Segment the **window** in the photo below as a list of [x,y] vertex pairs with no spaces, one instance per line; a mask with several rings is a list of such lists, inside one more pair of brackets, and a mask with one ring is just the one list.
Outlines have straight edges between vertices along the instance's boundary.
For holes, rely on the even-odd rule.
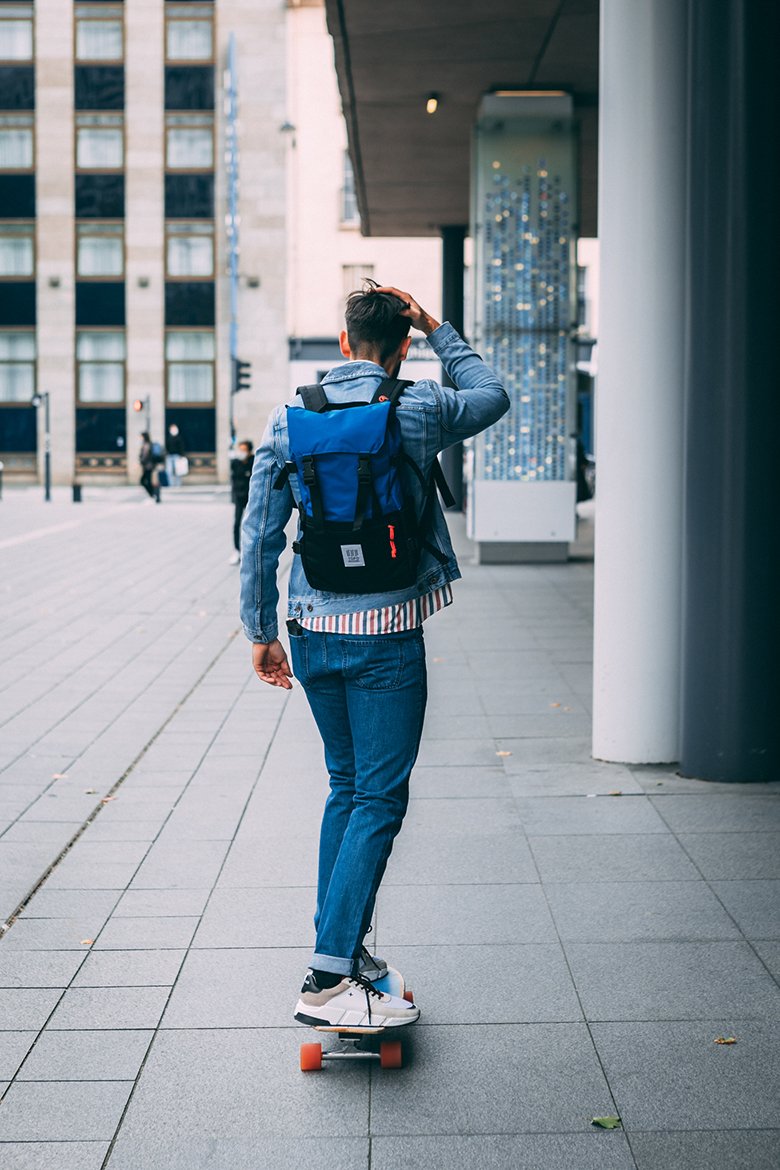
[[120,403],[124,401],[125,391],[125,337],[122,331],[79,331],[76,340],[76,354],[78,366],[78,397],[80,403]]
[[77,273],[79,277],[108,278],[121,277],[124,272],[124,251],[123,228],[121,224],[78,224],[77,229]]
[[214,333],[209,331],[188,330],[184,331],[169,331],[166,336],[167,396],[168,403],[212,403],[214,398]]
[[0,118],[0,170],[8,170],[15,171],[32,169],[34,156],[33,141],[33,120],[31,115],[23,114],[2,114]]
[[342,287],[344,300],[348,297],[350,293],[361,289],[365,278],[374,278],[374,266],[370,264],[356,265],[342,265]]
[[208,114],[177,114],[166,116],[166,168],[171,169],[197,170],[213,168],[213,117]]
[[0,277],[33,277],[35,271],[34,224],[18,224],[0,223]]
[[213,277],[214,267],[213,224],[183,223],[167,224],[166,261],[166,275],[170,278]]
[[122,114],[86,114],[82,113],[77,115],[76,135],[76,166],[80,169],[113,170],[122,169],[124,158],[123,119]]
[[35,391],[35,334],[31,331],[22,332],[0,331],[0,402],[9,403],[29,403]]
[[213,56],[212,17],[211,10],[203,5],[177,5],[176,9],[168,9],[166,24],[166,60],[171,61],[210,61]]
[[114,5],[101,5],[89,4],[76,6],[76,61],[121,61],[123,57],[123,36],[122,9]]
[[357,204],[353,169],[348,151],[343,152],[343,179],[341,215],[342,223],[359,225],[360,221]]
[[33,60],[33,20],[31,4],[8,4],[0,8],[0,61],[28,62]]

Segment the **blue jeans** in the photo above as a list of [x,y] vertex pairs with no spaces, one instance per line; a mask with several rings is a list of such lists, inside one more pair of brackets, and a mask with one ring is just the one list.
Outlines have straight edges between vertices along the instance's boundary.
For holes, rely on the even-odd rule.
[[321,825],[316,916],[316,943],[311,965],[316,969],[347,975],[353,973],[373,912],[377,892],[408,805],[409,778],[419,750],[427,696],[427,682],[422,628],[400,634],[356,637],[298,629],[290,638],[293,671],[304,690],[322,738],[331,783]]

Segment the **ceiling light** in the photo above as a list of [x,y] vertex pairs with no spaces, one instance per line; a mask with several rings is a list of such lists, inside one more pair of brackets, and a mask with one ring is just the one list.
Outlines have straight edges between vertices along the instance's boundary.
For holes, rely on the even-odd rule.
[[426,112],[430,115],[434,114],[437,112],[439,104],[439,95],[431,92],[426,99]]

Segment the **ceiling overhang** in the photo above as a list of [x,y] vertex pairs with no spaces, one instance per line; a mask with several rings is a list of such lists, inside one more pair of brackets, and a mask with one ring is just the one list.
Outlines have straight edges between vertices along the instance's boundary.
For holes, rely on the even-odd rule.
[[[579,142],[579,230],[581,235],[596,235],[597,118],[598,114],[598,0],[430,0],[397,0],[384,6],[362,0],[325,0],[355,177],[363,235],[427,236],[437,234],[443,226],[468,224],[471,136],[481,96],[497,90],[562,90],[572,95]],[[426,113],[426,101],[430,94],[439,95],[435,114]]]

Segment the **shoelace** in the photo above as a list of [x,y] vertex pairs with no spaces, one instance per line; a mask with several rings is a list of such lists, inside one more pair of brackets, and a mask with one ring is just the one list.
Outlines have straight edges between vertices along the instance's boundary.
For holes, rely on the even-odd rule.
[[371,995],[382,1000],[382,993],[378,991],[368,979],[358,974],[349,978],[349,982],[365,992],[366,1000],[366,1005],[369,1023],[370,1025],[372,1021],[371,1002]]

